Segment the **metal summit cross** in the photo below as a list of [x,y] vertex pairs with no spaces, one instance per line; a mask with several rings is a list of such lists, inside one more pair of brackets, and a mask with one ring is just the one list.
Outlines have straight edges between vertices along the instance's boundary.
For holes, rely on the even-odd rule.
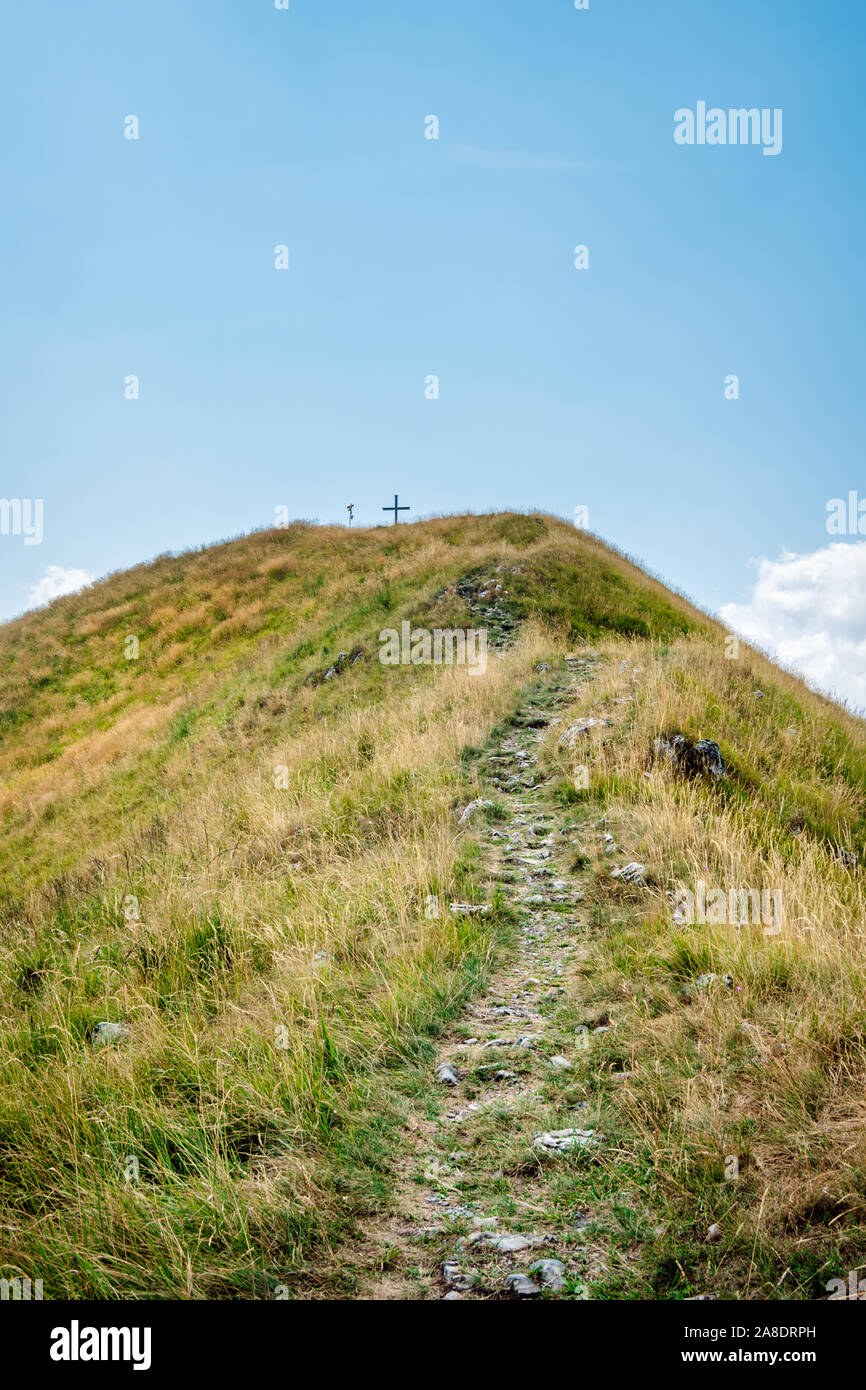
[[408,510],[410,509],[409,505],[402,506],[398,506],[398,495],[395,493],[393,506],[389,505],[382,508],[385,511],[393,511],[394,515],[394,524],[397,524],[398,520],[398,512],[401,510]]

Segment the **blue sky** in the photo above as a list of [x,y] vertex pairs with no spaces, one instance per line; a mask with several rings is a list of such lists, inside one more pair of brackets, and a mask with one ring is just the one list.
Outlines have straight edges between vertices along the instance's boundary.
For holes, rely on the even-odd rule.
[[[153,556],[271,524],[280,504],[294,516],[340,521],[353,501],[358,524],[378,524],[396,488],[412,513],[533,507],[567,516],[587,505],[590,526],[713,609],[736,604],[756,622],[756,557],[778,566],[821,551],[866,587],[857,539],[829,543],[825,503],[861,485],[865,422],[860,326],[865,306],[860,244],[864,179],[861,104],[866,7],[841,0],[592,0],[586,12],[567,0],[438,0],[434,6],[386,0],[293,0],[287,13],[268,0],[150,0],[137,4],[48,0],[4,12],[0,124],[3,191],[0,374],[5,432],[0,496],[45,499],[44,543],[0,534],[0,618],[26,608],[49,567],[97,576]],[[673,140],[675,110],[697,104],[783,109],[784,144],[775,159],[753,146],[679,147]],[[866,630],[842,663],[866,666]],[[290,270],[274,270],[274,246],[290,247]],[[574,245],[589,246],[589,270],[574,270]],[[123,398],[127,375],[140,377],[140,400]],[[139,117],[140,139],[124,139],[124,117]],[[440,377],[440,399],[425,400],[425,377]],[[740,377],[739,400],[723,395],[728,374]],[[440,120],[439,140],[424,139],[429,114]]]

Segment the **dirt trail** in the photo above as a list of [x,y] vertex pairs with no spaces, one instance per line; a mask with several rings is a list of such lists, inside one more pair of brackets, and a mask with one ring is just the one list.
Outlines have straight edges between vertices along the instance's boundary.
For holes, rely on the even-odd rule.
[[440,1081],[416,1103],[408,1122],[415,1144],[399,1170],[393,1211],[369,1228],[360,1258],[362,1299],[587,1297],[587,1284],[603,1267],[604,1247],[594,1242],[592,1211],[572,1205],[583,1185],[574,1182],[575,1164],[591,1165],[593,1147],[602,1142],[580,1080],[579,1049],[584,1041],[568,1014],[567,974],[580,963],[584,934],[579,877],[567,869],[575,849],[568,808],[557,802],[538,765],[538,747],[549,724],[563,724],[582,711],[572,703],[592,668],[592,657],[571,658],[558,672],[541,670],[539,684],[514,716],[509,734],[485,752],[482,795],[505,805],[508,819],[495,825],[476,823],[470,831],[484,845],[489,897],[497,883],[512,899],[520,916],[514,954],[442,1040],[435,1066]]

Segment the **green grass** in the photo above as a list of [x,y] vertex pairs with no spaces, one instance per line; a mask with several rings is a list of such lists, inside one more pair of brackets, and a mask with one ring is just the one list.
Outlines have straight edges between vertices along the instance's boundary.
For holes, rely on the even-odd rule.
[[[632,711],[620,705],[608,742],[591,748],[591,791],[574,793],[570,763],[551,744],[550,767],[561,776],[558,813],[574,823],[573,868],[594,882],[587,931],[595,955],[571,985],[575,1012],[635,1001],[591,1084],[632,1155],[622,1173],[578,1170],[575,1191],[634,1180],[652,1216],[610,1215],[611,1238],[646,1246],[643,1271],[616,1255],[608,1296],[684,1296],[676,1260],[700,1283],[727,1267],[765,1297],[787,1263],[797,1288],[814,1288],[829,1261],[852,1258],[861,1233],[862,1157],[849,1145],[827,1184],[835,1134],[859,1114],[865,1031],[860,953],[861,877],[843,869],[832,845],[861,849],[866,827],[866,748],[861,725],[749,652],[740,665],[722,661],[720,629],[601,542],[550,516],[461,516],[368,531],[295,525],[139,566],[0,628],[0,1219],[4,1232],[2,1273],[43,1278],[47,1297],[231,1298],[352,1288],[350,1276],[328,1267],[329,1252],[388,1202],[408,1096],[423,1091],[436,1037],[482,984],[512,930],[506,895],[489,918],[426,917],[428,895],[473,899],[481,866],[476,851],[454,835],[454,809],[478,792],[478,753],[533,693],[536,661],[577,644],[599,644],[610,656],[598,698],[614,700],[620,658],[653,673]],[[763,948],[670,932],[662,893],[704,863],[751,883],[764,862],[790,882],[799,934]],[[378,631],[407,619],[431,627],[479,622],[455,587],[469,577],[499,577],[522,627],[517,644],[480,679],[462,672],[380,665]],[[755,1120],[742,1186],[713,1184],[694,1154],[699,1145],[685,1099],[695,1078],[725,1068],[736,1109],[713,1117],[712,1174],[725,1141]],[[730,1002],[708,1020],[681,993],[697,971],[733,969],[760,1026],[790,1048],[791,1076],[753,1067]],[[676,725],[693,736],[718,737],[734,774],[715,790],[644,779],[652,731]],[[594,837],[602,813],[651,869],[651,901],[609,887]],[[646,1085],[634,1105],[604,1077],[604,1062],[635,1049],[647,1059]],[[746,1221],[737,1246],[698,1248],[705,1214]],[[123,1022],[129,1034],[110,1046],[94,1047],[91,1030],[103,1019]],[[309,680],[358,646],[365,656],[330,680]],[[758,1157],[773,1177],[773,1201],[759,1217]],[[827,1186],[854,1215],[814,1215]],[[139,639],[138,660],[124,657],[129,635]]]

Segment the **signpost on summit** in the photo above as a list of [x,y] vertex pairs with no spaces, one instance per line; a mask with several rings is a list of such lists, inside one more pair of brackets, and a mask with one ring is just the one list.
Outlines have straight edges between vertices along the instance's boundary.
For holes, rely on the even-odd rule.
[[398,512],[401,510],[408,510],[410,509],[409,505],[402,506],[398,506],[398,495],[395,493],[393,505],[384,506],[381,510],[388,511],[393,511],[394,515],[394,524],[397,524],[398,520]]

